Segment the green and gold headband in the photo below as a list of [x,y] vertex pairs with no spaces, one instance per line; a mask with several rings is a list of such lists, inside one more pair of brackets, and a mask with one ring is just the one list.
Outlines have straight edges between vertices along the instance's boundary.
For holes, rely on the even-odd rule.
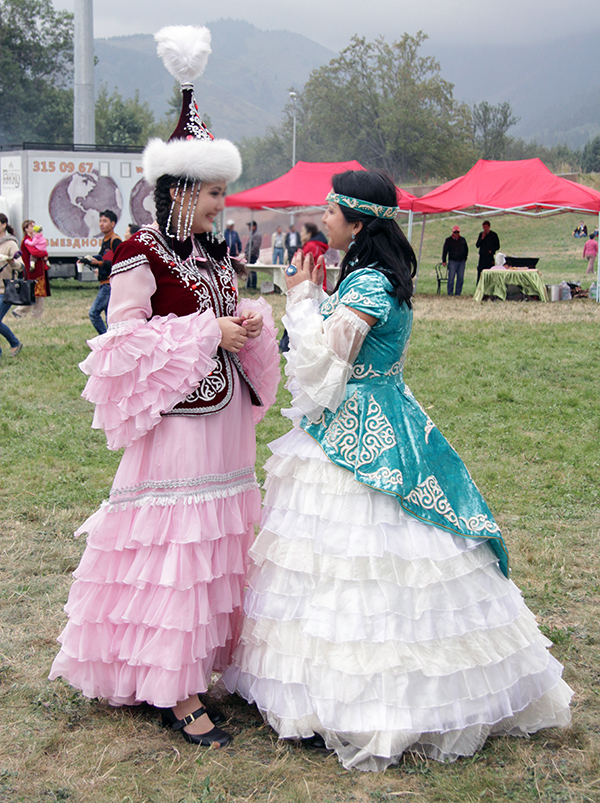
[[326,202],[333,202],[351,209],[370,215],[384,219],[394,219],[400,210],[400,207],[389,207],[376,204],[355,198],[338,194],[331,190],[326,197]]

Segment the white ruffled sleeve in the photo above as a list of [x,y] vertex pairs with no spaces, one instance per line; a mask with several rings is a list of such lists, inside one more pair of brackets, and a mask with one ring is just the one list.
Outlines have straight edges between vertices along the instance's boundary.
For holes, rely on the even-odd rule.
[[293,395],[293,407],[299,410],[312,421],[316,421],[326,408],[335,411],[344,397],[346,385],[352,371],[352,365],[370,329],[369,325],[347,306],[339,305],[325,321],[319,312],[316,293],[304,293],[304,300],[291,299],[283,320],[289,335],[290,349],[286,355],[287,359],[286,373],[290,379],[286,385]]
[[[151,311],[149,300],[142,298],[143,292],[134,293],[128,303],[118,290],[111,300],[112,311],[110,328],[106,333],[87,342],[92,352],[79,366],[90,377],[81,396],[96,405],[92,427],[105,430],[108,448],[113,450],[130,445],[156,426],[161,419],[161,414],[170,410],[192,392],[215,367],[214,357],[221,339],[220,327],[212,310],[180,317],[171,314],[165,317],[157,316],[148,321],[142,315]],[[112,282],[111,293],[120,285],[132,285],[134,277],[128,276],[126,281]],[[140,278],[148,278],[142,266],[127,272],[141,271]],[[146,293],[152,285],[146,281]],[[127,274],[113,277],[119,280]]]
[[275,326],[271,307],[263,297],[256,299],[241,299],[237,309],[238,315],[245,311],[259,312],[263,318],[263,327],[260,336],[256,338],[248,339],[238,355],[245,371],[263,402],[262,406],[253,406],[253,415],[255,424],[261,421],[276,399],[280,378],[280,357],[277,341],[277,331]]

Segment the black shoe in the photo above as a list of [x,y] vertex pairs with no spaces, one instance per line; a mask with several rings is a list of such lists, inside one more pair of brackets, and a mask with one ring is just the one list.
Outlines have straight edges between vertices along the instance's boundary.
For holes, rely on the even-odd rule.
[[327,746],[321,734],[316,733],[312,736],[307,738],[303,738],[301,741],[303,746],[314,749],[327,751],[332,752]]
[[220,711],[207,705],[200,699],[200,704],[203,705],[209,718],[214,725],[219,725],[225,722],[229,718]]
[[161,709],[163,725],[167,726],[171,725],[174,731],[180,731],[184,739],[190,743],[208,747],[223,747],[232,741],[233,737],[228,733],[215,726],[208,733],[198,734],[190,734],[183,729],[189,725],[204,714],[208,714],[207,709],[203,705],[191,714],[179,720],[171,709]]

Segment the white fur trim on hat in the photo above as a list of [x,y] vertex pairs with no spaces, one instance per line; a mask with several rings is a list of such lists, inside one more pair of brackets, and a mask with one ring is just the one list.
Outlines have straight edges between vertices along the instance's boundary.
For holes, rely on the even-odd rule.
[[240,176],[242,169],[241,156],[236,146],[228,140],[222,139],[209,140],[209,139],[172,140],[166,143],[156,137],[150,140],[143,153],[143,163],[144,177],[151,186],[155,185],[158,178],[163,175],[181,176],[198,181],[220,181],[233,182]]

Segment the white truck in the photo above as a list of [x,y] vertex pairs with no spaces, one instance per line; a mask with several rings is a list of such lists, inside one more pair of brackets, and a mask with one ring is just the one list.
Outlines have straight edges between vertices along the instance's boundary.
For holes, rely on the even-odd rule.
[[64,145],[58,149],[26,143],[23,147],[0,146],[0,210],[6,214],[19,239],[22,235],[21,223],[30,218],[43,227],[43,233],[48,242],[50,265],[49,277],[71,277],[89,281],[95,278],[92,271],[77,263],[79,256],[97,254],[102,238],[99,227],[99,214],[109,208],[117,214],[118,222],[115,230],[122,238],[127,224],[143,225],[152,223],[155,214],[152,192],[142,175],[141,153],[137,151],[66,149]]

